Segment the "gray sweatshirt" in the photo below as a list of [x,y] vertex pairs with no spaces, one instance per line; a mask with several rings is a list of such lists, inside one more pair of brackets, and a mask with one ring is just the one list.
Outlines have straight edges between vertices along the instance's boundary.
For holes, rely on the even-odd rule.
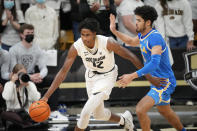
[[9,74],[10,60],[10,56],[8,52],[6,50],[0,49],[0,60],[1,74],[1,78],[5,80],[8,80],[9,78],[9,76],[10,72]]
[[29,48],[27,48],[20,42],[10,48],[9,53],[10,51],[11,63],[11,71],[15,65],[18,64],[23,64],[27,70],[27,73],[31,74],[35,73],[35,67],[37,64],[38,68],[39,66],[40,74],[42,77],[43,78],[47,75],[48,71],[46,64],[46,58],[44,52],[40,49],[38,45],[34,44]]

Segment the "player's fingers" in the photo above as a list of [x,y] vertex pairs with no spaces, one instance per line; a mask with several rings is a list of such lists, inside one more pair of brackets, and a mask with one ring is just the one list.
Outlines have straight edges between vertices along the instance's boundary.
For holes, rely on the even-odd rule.
[[117,78],[121,79],[124,78],[122,77],[124,76],[121,76]]
[[165,78],[159,78],[160,81],[167,81],[167,79]]
[[160,81],[161,84],[167,84],[169,82],[165,81]]

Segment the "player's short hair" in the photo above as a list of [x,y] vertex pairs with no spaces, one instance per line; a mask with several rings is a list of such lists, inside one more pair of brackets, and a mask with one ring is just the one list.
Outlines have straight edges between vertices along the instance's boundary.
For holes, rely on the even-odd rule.
[[100,28],[99,22],[95,19],[93,18],[87,18],[85,19],[79,24],[79,28],[78,29],[80,33],[82,29],[89,29],[90,31],[98,33],[100,31],[99,27]]
[[141,16],[144,20],[145,21],[150,20],[151,22],[151,26],[152,24],[155,20],[156,20],[158,16],[157,12],[154,7],[148,6],[149,5],[145,5],[143,6],[137,7],[134,11],[135,15],[137,15]]
[[19,32],[20,33],[22,33],[20,34],[24,33],[24,30],[29,29],[30,30],[34,30],[34,26],[30,24],[24,24],[20,27]]

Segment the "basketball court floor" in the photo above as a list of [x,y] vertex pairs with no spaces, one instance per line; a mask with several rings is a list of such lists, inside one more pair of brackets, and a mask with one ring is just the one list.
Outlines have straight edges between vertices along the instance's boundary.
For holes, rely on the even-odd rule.
[[[80,116],[79,114],[81,110],[81,108],[71,108],[67,110],[67,114],[64,114],[65,118],[63,119],[57,119],[49,120],[44,123],[38,125],[34,127],[27,129],[18,129],[14,127],[9,128],[7,131],[74,131],[74,127],[76,123]],[[176,113],[180,118],[182,122],[188,131],[197,131],[197,106],[172,106]],[[156,108],[154,108],[147,114],[150,116],[152,123],[151,125],[152,131],[176,131],[175,129],[170,126],[164,118],[160,116],[158,112],[156,112]],[[124,129],[117,124],[108,122],[95,120],[92,116],[90,122],[86,131],[125,131]],[[123,113],[126,109],[132,112],[133,114],[135,127],[135,131],[141,131],[137,117],[135,113],[134,112],[135,107],[112,107],[114,108],[110,108],[112,112],[119,114]],[[0,131],[4,131],[3,127],[0,127]]]

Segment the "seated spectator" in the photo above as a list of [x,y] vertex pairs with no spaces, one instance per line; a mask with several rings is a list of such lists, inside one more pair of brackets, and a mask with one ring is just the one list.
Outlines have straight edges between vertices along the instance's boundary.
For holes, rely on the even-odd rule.
[[[16,64],[20,64],[24,65],[27,70],[27,73],[30,74],[30,78],[32,82],[37,83],[41,83],[45,77],[47,75],[48,71],[46,64],[46,59],[44,53],[39,47],[36,43],[33,42],[34,36],[34,28],[33,26],[28,24],[25,24],[21,26],[20,31],[20,35],[22,39],[23,40],[12,47],[11,46],[9,53],[10,51],[11,63],[11,70]],[[36,73],[35,71],[35,67],[38,66],[40,72]]]
[[[19,32],[22,39],[23,40],[12,47],[11,46],[9,53],[10,53],[11,61],[11,70],[16,64],[20,64],[24,65],[27,70],[27,72],[30,76],[31,81],[35,83],[38,88],[42,88],[47,87],[52,83],[53,78],[49,77],[47,77],[48,71],[46,64],[46,56],[43,50],[41,50],[39,46],[35,43],[35,40],[33,43],[34,35],[34,28],[33,26],[28,24],[23,24],[25,25],[22,25]],[[55,100],[56,101],[52,104],[49,103],[51,108],[51,110],[56,110],[58,101],[57,101],[56,97],[52,97],[51,100],[52,102],[54,98]],[[38,66],[38,70],[37,68]]]
[[31,24],[34,26],[35,30],[35,36],[34,43],[36,43],[40,48],[45,50],[52,49],[53,49],[59,35],[58,20],[55,10],[45,4],[45,0],[36,0],[36,5],[32,6],[29,8],[27,10],[25,14],[25,20],[27,24]]
[[20,24],[24,23],[24,18],[23,14],[21,10],[16,10],[15,1],[16,0],[9,0],[11,1],[5,0],[1,0],[0,11],[0,33],[2,33],[1,41],[2,43],[2,48],[6,50],[9,50],[10,47],[14,45],[20,41],[20,37],[18,31],[20,27]]
[[27,112],[31,104],[35,101],[39,100],[41,96],[36,87],[34,83],[30,81],[30,79],[28,75],[26,74],[27,72],[24,66],[20,64],[16,64],[13,69],[11,75],[11,80],[6,83],[3,90],[2,95],[6,102],[7,110],[1,113],[1,117],[3,121],[4,126],[6,126],[6,121],[9,121],[15,124],[24,128],[32,125],[32,121]]

